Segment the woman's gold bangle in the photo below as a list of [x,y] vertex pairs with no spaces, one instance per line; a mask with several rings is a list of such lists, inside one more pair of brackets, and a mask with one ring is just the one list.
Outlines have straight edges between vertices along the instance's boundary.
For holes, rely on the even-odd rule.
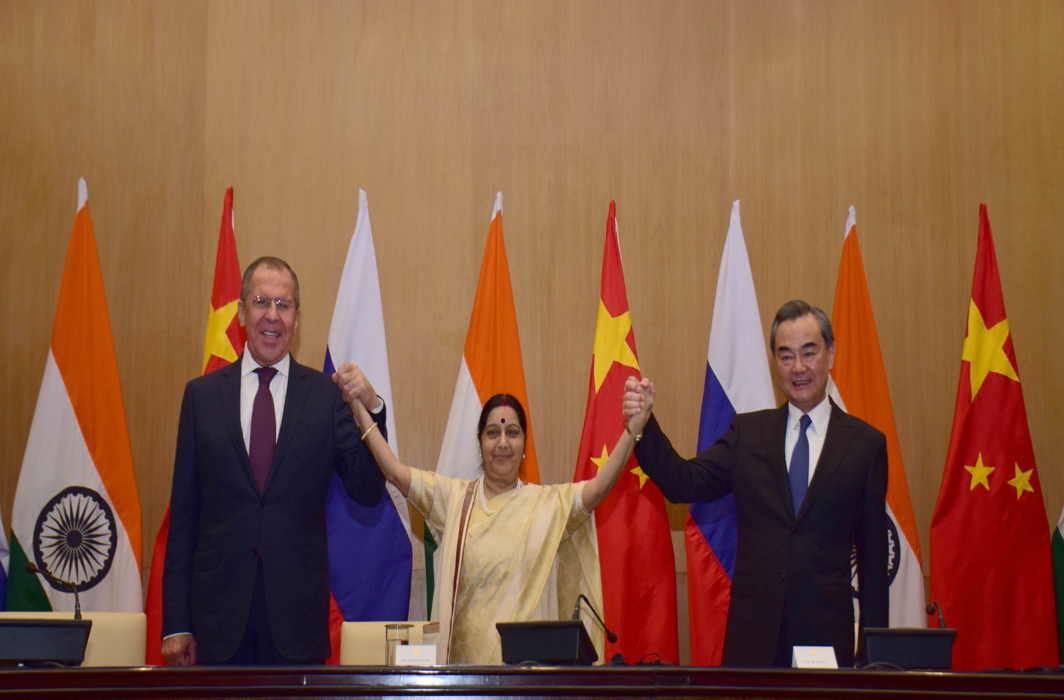
[[627,420],[624,425],[625,430],[633,439],[634,443],[639,443],[643,436],[643,433],[636,434],[632,432],[628,425]]
[[368,428],[362,433],[361,438],[364,441],[369,434],[376,428],[378,427],[377,423],[373,422],[369,428]]

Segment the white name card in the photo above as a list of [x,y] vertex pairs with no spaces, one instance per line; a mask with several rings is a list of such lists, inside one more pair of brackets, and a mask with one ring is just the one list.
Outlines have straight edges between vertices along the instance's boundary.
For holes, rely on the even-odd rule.
[[400,666],[432,666],[437,664],[437,648],[435,644],[411,644],[409,645],[400,645],[395,648],[395,665]]
[[833,646],[793,646],[792,667],[810,669],[837,669],[838,665]]

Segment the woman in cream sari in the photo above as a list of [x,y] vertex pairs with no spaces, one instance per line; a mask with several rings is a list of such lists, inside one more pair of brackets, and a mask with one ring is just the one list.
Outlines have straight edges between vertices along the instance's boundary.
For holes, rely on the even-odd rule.
[[[495,622],[559,619],[559,609],[565,617],[579,592],[598,598],[598,561],[591,512],[605,498],[631,453],[635,438],[626,430],[595,477],[583,482],[548,485],[526,484],[517,479],[524,453],[527,417],[519,401],[509,394],[498,394],[485,403],[477,426],[484,474],[474,481],[452,478],[402,465],[377,430],[367,410],[356,400],[351,402],[364,438],[383,473],[422,515],[441,544],[440,570],[436,583],[434,619],[440,620],[439,648],[444,663],[502,664],[500,641]],[[593,633],[598,651],[602,655],[601,633]]]

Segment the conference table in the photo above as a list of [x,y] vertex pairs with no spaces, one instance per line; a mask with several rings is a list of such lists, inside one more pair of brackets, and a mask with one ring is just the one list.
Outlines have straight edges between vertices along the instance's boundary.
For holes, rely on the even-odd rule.
[[737,669],[646,665],[582,667],[494,666],[383,667],[379,666],[165,668],[161,667],[40,669],[16,668],[0,670],[0,695],[39,698],[219,698],[455,697],[600,698],[604,697],[727,698],[919,698],[924,697],[1037,698],[1064,697],[1064,668],[1015,673],[1003,672],[971,673],[921,672],[895,670],[833,670]]

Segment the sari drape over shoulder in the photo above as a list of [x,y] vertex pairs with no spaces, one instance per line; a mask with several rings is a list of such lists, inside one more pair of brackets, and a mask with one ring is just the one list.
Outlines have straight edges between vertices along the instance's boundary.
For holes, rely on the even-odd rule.
[[[481,480],[469,481],[414,469],[408,496],[410,503],[422,514],[441,547],[432,618],[440,622],[439,651],[443,663],[502,664],[501,645],[495,622],[567,619],[572,613],[579,593],[583,593],[601,611],[601,582],[594,520],[582,505],[583,482],[551,485],[522,484],[487,501]],[[584,623],[601,659],[604,647],[602,630],[592,621]]]

